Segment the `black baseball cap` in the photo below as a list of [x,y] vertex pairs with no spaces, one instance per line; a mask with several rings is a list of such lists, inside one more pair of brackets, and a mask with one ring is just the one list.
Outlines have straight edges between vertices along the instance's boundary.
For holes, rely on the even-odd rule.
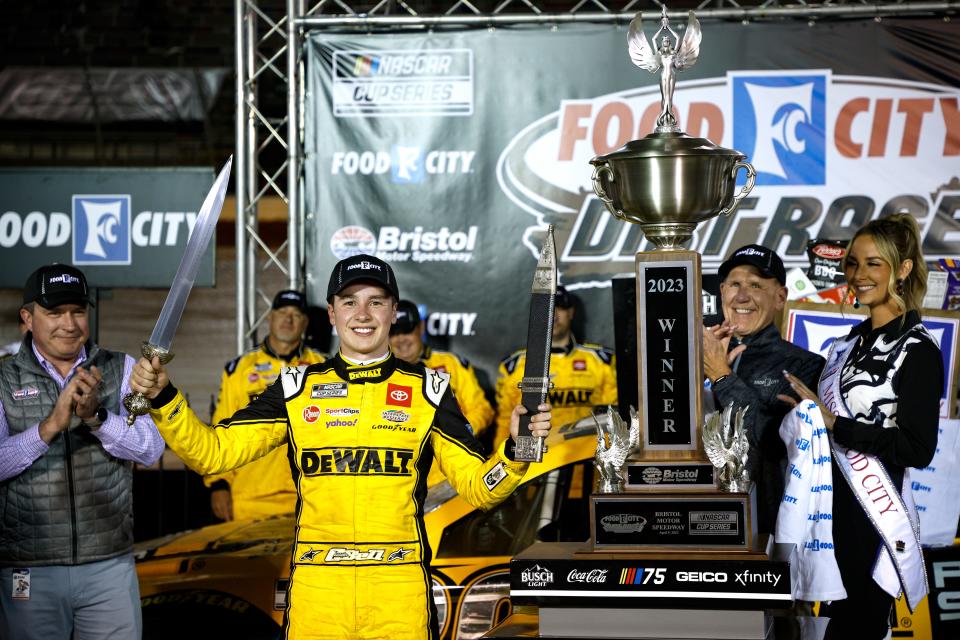
[[272,307],[273,310],[288,306],[293,306],[305,313],[307,309],[306,297],[302,292],[294,290],[282,290],[276,294],[273,300]]
[[391,326],[390,333],[392,335],[413,333],[421,321],[419,310],[415,303],[408,300],[402,300],[398,302],[397,311],[397,321]]
[[382,287],[392,294],[395,300],[399,300],[399,294],[398,287],[394,273],[390,265],[377,257],[366,254],[358,254],[339,261],[334,267],[329,280],[327,292],[327,302],[331,303],[334,296],[351,284],[361,281],[366,281],[374,283]]
[[572,308],[575,306],[573,297],[564,286],[558,285],[556,289],[555,300],[555,307],[567,309]]
[[28,276],[23,291],[23,305],[35,302],[48,310],[63,304],[78,304],[95,306],[91,297],[85,276],[82,271],[73,266],[54,263],[40,267]]
[[738,249],[719,267],[718,274],[722,282],[731,270],[737,266],[746,265],[754,266],[759,271],[761,275],[767,278],[776,278],[781,285],[785,285],[786,279],[785,267],[781,259],[775,252],[768,248],[757,244],[749,244]]

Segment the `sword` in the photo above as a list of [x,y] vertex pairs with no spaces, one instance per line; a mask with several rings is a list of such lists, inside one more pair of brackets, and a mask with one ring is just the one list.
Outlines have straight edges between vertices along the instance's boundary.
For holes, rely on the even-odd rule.
[[543,454],[547,449],[543,438],[533,436],[530,428],[531,418],[539,411],[538,406],[544,402],[552,385],[549,376],[557,279],[556,256],[553,229],[553,225],[548,225],[546,236],[534,274],[528,328],[526,355],[523,378],[518,386],[521,390],[521,403],[529,413],[520,416],[520,422],[514,457],[517,461],[532,462],[541,462]]
[[[202,257],[213,235],[223,204],[232,164],[231,155],[204,200],[166,299],[149,340],[141,345],[141,354],[150,360],[156,355],[164,365],[174,358],[170,347],[198,271]],[[129,393],[123,399],[123,403],[128,412],[127,423],[132,426],[137,416],[148,414],[151,402],[141,393]]]

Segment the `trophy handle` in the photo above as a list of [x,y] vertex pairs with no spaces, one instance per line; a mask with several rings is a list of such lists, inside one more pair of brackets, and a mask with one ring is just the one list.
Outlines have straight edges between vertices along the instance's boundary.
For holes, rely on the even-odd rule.
[[719,215],[728,215],[735,211],[744,197],[751,192],[755,184],[756,172],[752,165],[749,162],[737,161],[732,170],[732,178],[736,180],[738,170],[742,167],[747,170],[747,181],[739,193],[734,196],[731,205],[721,210]]
[[598,197],[605,205],[609,212],[617,218],[629,222],[631,221],[617,205],[604,189],[602,176],[606,175],[608,183],[613,184],[615,181],[615,174],[607,164],[601,164],[596,166],[592,176],[592,180],[595,193]]

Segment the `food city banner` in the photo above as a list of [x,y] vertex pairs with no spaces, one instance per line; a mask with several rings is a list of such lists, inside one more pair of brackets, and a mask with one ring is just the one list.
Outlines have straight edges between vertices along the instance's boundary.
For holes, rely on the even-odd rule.
[[[611,276],[633,272],[635,252],[650,249],[637,227],[614,219],[592,192],[590,159],[650,133],[660,105],[659,77],[633,66],[626,50],[626,25],[579,24],[411,33],[313,33],[307,41],[306,166],[306,256],[310,298],[322,302],[330,267],[340,258],[358,252],[375,253],[395,265],[402,295],[428,307],[427,333],[493,373],[498,359],[524,343],[532,273],[547,223],[555,224],[561,280],[582,299],[575,325],[582,339],[613,344]],[[846,239],[870,218],[896,211],[908,211],[918,219],[928,260],[960,254],[960,25],[932,18],[836,21],[702,22],[703,37],[698,64],[679,75],[674,100],[682,129],[745,153],[758,171],[756,187],[736,214],[702,224],[690,245],[702,254],[704,272],[714,272],[729,251],[755,241],[777,249],[789,267],[807,267],[806,242],[812,238]],[[646,24],[648,38],[658,24]]]
[[[215,178],[212,167],[185,168],[131,169],[118,168],[0,169],[0,248],[3,258],[0,273],[0,288],[21,288],[28,275],[40,265],[56,262],[76,265],[84,271],[92,288],[166,288],[171,284],[203,201]],[[195,285],[214,286],[214,242],[203,256]]]

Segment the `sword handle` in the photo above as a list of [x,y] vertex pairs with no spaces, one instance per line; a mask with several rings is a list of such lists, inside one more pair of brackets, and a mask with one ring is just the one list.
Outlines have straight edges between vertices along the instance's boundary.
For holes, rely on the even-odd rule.
[[547,449],[544,438],[533,436],[530,427],[532,418],[538,411],[535,404],[532,410],[528,405],[523,405],[528,409],[528,413],[519,416],[519,427],[514,454],[514,459],[518,461],[527,462],[542,462],[542,458]]
[[[149,411],[151,406],[150,400],[144,394],[137,392],[126,394],[122,399],[123,405],[128,410],[127,422],[128,426],[132,426],[138,416],[146,415]],[[168,350],[152,344],[148,342],[143,342],[141,346],[141,354],[149,360],[156,356],[160,359],[161,364],[165,365],[173,359],[174,354]]]

